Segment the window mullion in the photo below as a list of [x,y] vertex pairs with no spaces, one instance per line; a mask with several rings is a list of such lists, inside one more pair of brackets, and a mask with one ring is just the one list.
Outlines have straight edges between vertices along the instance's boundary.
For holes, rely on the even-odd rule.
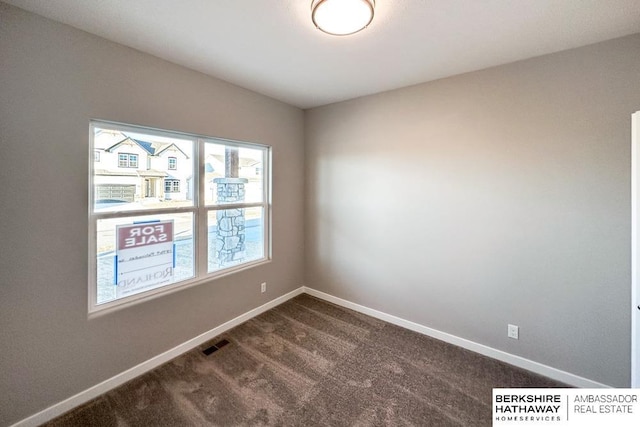
[[267,203],[263,202],[245,202],[241,203],[233,203],[219,204],[206,206],[207,210],[217,210],[238,209],[242,209],[256,207],[262,207]]
[[196,243],[197,247],[196,256],[196,269],[198,277],[202,277],[207,274],[208,266],[208,226],[207,211],[205,207],[205,199],[206,183],[204,146],[205,142],[199,137],[196,142],[197,164],[195,169],[197,176],[197,194],[196,199],[197,213],[196,217],[197,225],[197,238]]
[[268,149],[263,152],[263,181],[262,183],[263,187],[262,191],[263,211],[263,250],[264,255],[267,259],[271,259],[272,255],[272,238],[271,234],[272,226],[271,222],[272,206],[271,200],[272,192],[271,186],[272,184],[270,167],[272,162],[272,154],[271,149]]

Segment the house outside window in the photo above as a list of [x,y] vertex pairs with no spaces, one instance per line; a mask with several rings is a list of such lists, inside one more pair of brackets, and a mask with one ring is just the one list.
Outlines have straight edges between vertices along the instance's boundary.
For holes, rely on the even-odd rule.
[[138,155],[136,154],[124,153],[119,153],[118,158],[118,167],[123,168],[137,168],[138,166]]
[[177,168],[177,158],[175,157],[168,157],[168,169],[171,170],[176,170]]
[[[268,262],[270,258],[269,228],[270,202],[269,177],[270,147],[258,144],[225,140],[213,137],[165,131],[109,122],[90,121],[90,149],[101,151],[101,163],[90,162],[89,187],[90,212],[89,217],[89,313],[107,311],[166,293],[207,282],[218,277]],[[125,170],[137,167],[140,160],[149,166],[144,170]],[[255,168],[260,168],[262,173],[256,177]]]

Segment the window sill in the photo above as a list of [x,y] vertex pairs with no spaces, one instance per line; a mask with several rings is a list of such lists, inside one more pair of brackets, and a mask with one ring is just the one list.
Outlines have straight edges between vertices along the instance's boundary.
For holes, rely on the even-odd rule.
[[88,319],[97,318],[120,310],[129,307],[180,291],[220,279],[237,273],[267,264],[271,262],[271,258],[265,258],[259,260],[248,262],[238,266],[232,267],[212,273],[210,273],[200,278],[194,278],[170,285],[159,288],[118,300],[113,301],[89,307]]

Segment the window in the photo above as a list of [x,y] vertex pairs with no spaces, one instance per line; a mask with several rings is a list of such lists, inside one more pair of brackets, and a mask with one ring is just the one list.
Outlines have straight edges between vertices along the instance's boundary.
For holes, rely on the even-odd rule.
[[124,153],[119,153],[118,156],[118,167],[123,168],[137,168],[138,166],[138,155],[136,154]]
[[267,234],[266,228],[268,211],[267,196],[267,183],[262,176],[256,176],[252,168],[258,166],[263,167],[267,165],[267,150],[258,146],[246,146],[230,145],[223,142],[210,139],[203,141],[203,150],[205,165],[205,171],[210,170],[205,179],[207,186],[204,196],[204,205],[207,212],[207,227],[217,231],[209,234],[208,245],[208,272],[211,273],[250,261],[266,258],[265,244],[255,236],[263,236]]
[[94,150],[94,162],[100,162],[100,151],[96,150]]
[[[107,145],[108,141],[101,141],[102,135],[122,134],[122,139],[129,138],[149,152],[148,158],[156,159],[165,147],[174,146],[186,156],[177,170],[177,160],[164,162],[165,170],[155,168],[164,164],[153,161],[154,169],[133,171],[119,169],[137,167],[138,154],[102,152],[103,160],[100,170],[90,165],[89,199],[91,204],[89,227],[90,250],[89,281],[89,313],[108,310],[164,293],[205,282],[219,276],[269,261],[268,225],[270,212],[268,178],[270,148],[266,146],[105,122],[91,121],[90,149]],[[164,182],[165,200],[153,196],[159,193]],[[255,174],[256,167],[263,172],[259,175]]]
[[177,158],[175,157],[169,157],[168,160],[168,169],[171,170],[176,170],[177,168]]
[[166,179],[165,182],[165,192],[168,193],[179,193],[180,191],[180,181],[175,179]]

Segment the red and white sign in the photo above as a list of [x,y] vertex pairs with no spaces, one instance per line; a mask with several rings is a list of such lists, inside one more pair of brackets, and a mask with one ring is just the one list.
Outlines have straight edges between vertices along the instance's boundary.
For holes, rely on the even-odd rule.
[[168,221],[150,222],[128,225],[121,225],[116,227],[117,245],[116,256],[117,254],[116,296],[119,298],[162,286],[173,282],[174,254],[173,240],[174,236],[174,227],[173,220]]

